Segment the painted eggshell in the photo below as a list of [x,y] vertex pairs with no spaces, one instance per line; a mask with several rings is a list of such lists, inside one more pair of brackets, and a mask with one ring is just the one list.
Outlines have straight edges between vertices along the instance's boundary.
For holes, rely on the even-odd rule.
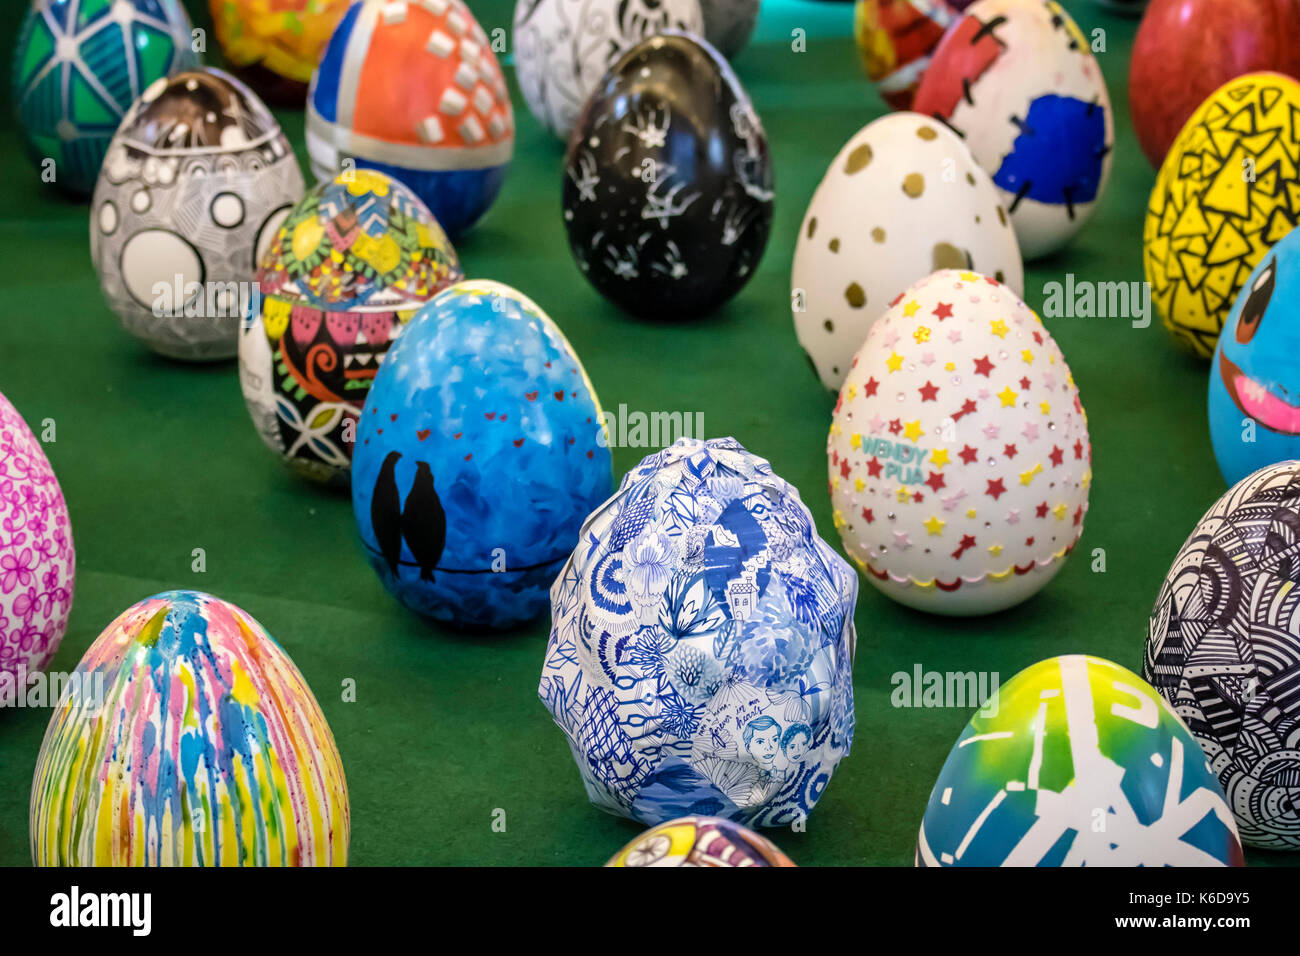
[[41,179],[73,195],[88,196],[94,188],[110,140],[134,100],[155,81],[177,70],[196,68],[200,60],[192,49],[191,23],[179,0],[84,0],[75,4],[60,0],[33,0],[20,30],[14,61],[12,86],[26,153],[41,170]]
[[444,230],[454,237],[467,231],[489,208],[503,184],[514,147],[514,116],[507,86],[489,39],[463,0],[359,0],[348,9],[333,34],[312,79],[306,119],[306,140],[313,171],[321,182],[350,166],[377,170],[403,182],[424,201]]
[[794,867],[794,863],[769,840],[738,824],[724,819],[698,816],[688,816],[664,823],[647,831],[628,844],[606,863],[606,867]]
[[1237,483],[1206,512],[1175,558],[1151,613],[1143,673],[1185,721],[1203,749],[1225,792],[1246,845],[1285,850],[1300,850],[1300,812],[1289,770],[1296,766],[1293,707],[1294,675],[1300,668],[1300,613],[1296,613],[1300,568],[1295,559],[1295,528],[1300,527],[1300,461],[1272,464]]
[[1029,598],[1055,575],[1082,532],[1091,479],[1089,439],[1083,407],[1065,359],[1037,315],[1006,287],[975,273],[943,270],[901,294],[867,336],[839,396],[827,442],[834,517],[846,550],[878,590],[907,606],[942,614],[971,615],[1001,610]]
[[590,801],[601,810],[653,824],[700,812],[754,826],[786,826],[805,821],[852,742],[854,722],[852,667],[856,638],[853,622],[858,583],[851,567],[821,538],[797,491],[733,439],[684,439],[646,458],[624,477],[617,493],[586,519],[571,557],[551,589],[552,626],[538,694],[568,739]]
[[270,104],[301,108],[306,99],[309,80],[334,29],[351,0],[209,0],[209,8],[224,61],[230,69]]
[[73,598],[75,574],[75,552],[66,501],[42,446],[13,405],[0,393],[0,701],[26,684],[26,675],[43,670],[54,655],[64,635]]
[[1087,38],[1055,0],[977,0],[948,32],[936,50],[915,97],[913,110],[944,120],[956,130],[1002,192],[1026,260],[1048,255],[1066,245],[1093,213],[1109,178],[1114,140],[1113,118],[1105,81]]
[[994,276],[1019,295],[1023,285],[1023,268],[1016,237],[995,187],[956,135],[940,123],[912,112],[878,118],[854,135],[831,163],[805,214],[794,252],[791,302],[797,337],[826,388],[837,391],[848,375],[851,361],[872,326],[899,293],[939,268],[963,268]]
[[343,767],[330,728],[313,694],[287,654],[249,614],[234,605],[199,591],[172,591],[149,597],[121,613],[86,650],[51,718],[37,761],[29,805],[32,858],[37,866],[309,866],[346,864],[350,831],[348,792]]
[[1254,73],[1233,79],[1213,93],[1190,118],[1166,156],[1149,201],[1143,233],[1145,277],[1152,287],[1152,299],[1174,341],[1200,357],[1210,358],[1240,290],[1271,248],[1294,228],[1300,215],[1300,122],[1300,83],[1277,73]]
[[673,28],[701,35],[705,27],[699,0],[518,0],[514,13],[512,41],[517,79],[527,106],[537,121],[566,141],[588,97],[597,88],[606,72],[621,56],[648,36]]
[[917,88],[935,48],[947,30],[970,0],[857,0],[854,15],[854,36],[868,75],[890,107],[902,110],[910,109]]
[[575,128],[566,157],[562,201],[569,245],[580,270],[603,295],[630,312],[657,318],[679,318],[709,312],[730,299],[749,280],[767,245],[773,213],[773,173],[764,128],[728,63],[698,38],[675,32],[646,39],[618,61],[589,100]]
[[244,84],[218,69],[179,72],[150,86],[131,108],[108,149],[92,201],[90,231],[92,257],[104,295],[128,332],[162,355],[185,360],[227,359],[237,353],[239,322],[257,294],[253,286],[257,264],[290,209],[302,196],[304,183],[290,144],[267,109]]
[[705,39],[725,57],[729,59],[737,54],[747,43],[756,24],[761,0],[700,0]]
[[608,496],[614,479],[600,404],[582,365],[557,325],[534,302],[510,287],[486,280],[455,284],[418,311],[376,375],[357,434],[352,487],[354,511],[362,544],[386,588],[407,606],[438,621],[467,629],[506,628],[535,618],[546,606],[548,589],[573,546],[586,515]]
[[390,345],[419,306],[462,277],[456,252],[425,206],[407,187],[374,170],[358,170],[312,188],[278,228],[259,269],[260,307],[250,312],[239,337],[240,383],[250,413],[264,442],[296,471],[311,479],[347,487],[356,424],[369,388]]
[[933,790],[920,829],[916,858],[917,866],[1038,866],[1043,867],[1242,866],[1244,859],[1236,828],[1215,776],[1186,726],[1149,684],[1125,668],[1094,656],[1070,655],[1048,659],[1023,670],[1003,686],[991,702],[973,716],[947,758]]
[[1295,311],[1300,299],[1300,231],[1293,231],[1270,251],[1244,284],[1217,344],[1209,382],[1209,422],[1215,454],[1226,483],[1234,484],[1254,471],[1278,461],[1300,458],[1300,318]]

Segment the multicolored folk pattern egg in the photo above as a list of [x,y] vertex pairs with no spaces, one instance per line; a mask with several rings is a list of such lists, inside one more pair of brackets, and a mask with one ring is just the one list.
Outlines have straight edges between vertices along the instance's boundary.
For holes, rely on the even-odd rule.
[[1233,819],[1209,764],[1184,724],[1149,684],[1123,667],[1093,656],[1069,655],[1043,661],[1020,672],[968,724],[949,755],[933,789],[919,832],[916,860],[918,866],[1241,866],[1244,858]]
[[566,155],[562,202],[569,247],[582,273],[600,293],[627,311],[655,318],[685,318],[712,311],[730,299],[749,281],[767,245],[773,215],[774,177],[766,136],[747,94],[724,59],[696,37],[675,33],[650,37],[622,56],[593,93],[577,123]]
[[[192,50],[191,24],[179,0],[34,0],[22,26],[14,59],[12,86],[26,150],[45,180],[74,195],[90,195],[110,141],[131,104],[150,84],[176,70],[197,67],[200,60]],[[52,172],[45,169],[46,162],[53,161]]]
[[25,685],[27,675],[44,669],[56,651],[64,635],[73,598],[75,574],[75,553],[67,506],[61,489],[39,441],[11,403],[0,393],[0,699]]
[[353,503],[361,542],[385,586],[404,604],[438,621],[468,629],[507,628],[535,618],[546,606],[547,590],[571,550],[586,515],[608,496],[614,481],[599,399],[579,360],[557,325],[530,299],[510,287],[487,281],[465,281],[449,288],[417,313],[376,375],[357,434],[352,483]]
[[567,140],[585,103],[609,69],[623,55],[647,37],[673,28],[702,36],[705,26],[699,0],[518,0],[514,11],[512,43],[517,77],[524,99],[535,119],[562,139]]
[[1266,467],[1236,484],[1206,512],[1174,560],[1151,614],[1143,673],[1189,726],[1223,787],[1244,842],[1255,847],[1300,850],[1300,814],[1295,781],[1300,771],[1295,715],[1295,675],[1300,668],[1300,462],[1290,461]]
[[624,477],[617,493],[586,519],[571,556],[551,589],[552,625],[538,695],[568,739],[590,801],[601,810],[654,824],[686,815],[711,815],[753,826],[786,826],[805,821],[852,742],[854,726],[852,666],[856,640],[853,618],[858,586],[852,568],[820,538],[798,491],[733,439],[683,440],[646,458]]
[[514,146],[514,118],[509,94],[491,42],[463,0],[359,0],[348,9],[330,40],[311,85],[306,122],[307,147],[315,174],[324,182],[351,161],[358,167],[378,170],[403,182],[423,200],[444,230],[455,237],[471,227],[491,205],[503,183]]
[[346,864],[350,831],[348,792],[343,767],[330,729],[305,680],[284,651],[247,612],[208,594],[175,590],[144,599],[114,620],[86,651],[52,717],[37,762],[30,803],[32,857],[37,866],[297,866]]
[[606,863],[606,867],[794,867],[794,863],[769,840],[729,820],[699,816],[689,816],[666,822],[647,831],[628,844]]
[[970,0],[857,0],[854,13],[854,36],[869,77],[875,83],[882,97],[891,108],[902,110],[910,109],[921,78],[939,41]]
[[1214,92],[1189,119],[1166,156],[1150,198],[1143,232],[1145,273],[1157,310],[1177,343],[1200,357],[1210,358],[1239,291],[1273,245],[1289,233],[1300,218],[1300,82],[1277,73],[1253,73],[1233,79]]
[[996,188],[960,139],[941,123],[911,112],[877,118],[854,135],[830,164],[809,205],[795,247],[791,277],[791,306],[798,339],[825,388],[838,390],[849,373],[851,362],[871,327],[898,294],[939,268],[962,268],[989,274],[1018,294],[1023,288],[1023,267],[1016,236]]
[[301,107],[305,100],[309,82],[327,42],[351,0],[209,0],[209,7],[216,33],[224,58],[230,69],[269,102],[279,105]]
[[1052,0],[977,0],[947,33],[937,48],[916,93],[913,109],[942,119],[957,131],[1002,192],[1026,259],[1040,258],[1064,247],[1092,215],[1109,178],[1114,140],[1113,117],[1105,81],[1088,40],[1060,4]]
[[942,614],[979,614],[1004,609],[1030,597],[1055,576],[1083,530],[1091,479],[1091,453],[1085,414],[1066,359],[1036,314],[1005,286],[979,274],[944,269],[902,293],[869,332],[838,398],[827,443],[834,519],[847,552],[881,592],[909,606]]
[[282,221],[303,193],[304,183],[292,149],[274,118],[252,91],[227,73],[211,68],[177,73],[150,86],[132,106],[107,151],[91,205],[91,255],[105,296],[127,331],[161,354],[187,360],[225,359],[236,354],[240,320],[256,294],[252,286],[260,256],[270,246]]
[[1300,230],[1293,230],[1268,253],[1244,284],[1217,344],[1209,382],[1209,412],[1210,432],[1217,461],[1227,484],[1234,484],[1259,469],[1276,462],[1300,458],[1300,319],[1295,310],[1300,300]]
[[356,423],[372,381],[390,345],[417,308],[462,276],[456,252],[424,204],[402,184],[372,170],[357,170],[310,189],[280,227],[259,271],[260,308],[251,313],[241,332],[239,346],[241,387],[250,412],[264,441],[297,471],[313,479],[347,485]]

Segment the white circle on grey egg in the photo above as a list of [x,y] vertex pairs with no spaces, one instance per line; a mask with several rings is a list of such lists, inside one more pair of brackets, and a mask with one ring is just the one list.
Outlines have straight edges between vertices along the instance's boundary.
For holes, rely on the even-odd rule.
[[140,232],[130,238],[122,249],[121,260],[121,276],[128,292],[141,305],[152,310],[158,295],[154,288],[156,283],[163,282],[173,287],[179,281],[182,293],[188,283],[203,281],[203,264],[199,253],[191,244],[175,233],[160,229],[148,229]]
[[210,210],[213,221],[218,225],[227,228],[235,228],[243,223],[245,211],[243,202],[236,193],[222,192],[216,195],[212,201]]
[[119,215],[115,204],[111,201],[105,201],[100,208],[98,219],[99,227],[102,234],[109,235],[113,233],[119,224]]
[[149,210],[151,206],[151,196],[147,188],[141,188],[132,195],[130,201],[131,209],[138,214],[142,214]]

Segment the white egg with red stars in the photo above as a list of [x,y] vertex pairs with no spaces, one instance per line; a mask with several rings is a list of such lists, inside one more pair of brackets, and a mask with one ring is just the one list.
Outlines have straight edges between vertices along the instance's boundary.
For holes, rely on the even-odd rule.
[[1085,413],[1065,358],[1037,315],[1003,284],[977,273],[942,269],[903,292],[871,328],[840,392],[828,440],[831,499],[845,549],[876,588],[904,605],[940,614],[975,615],[1006,609],[1032,596],[1055,576],[1082,533],[1091,479],[1090,450]]

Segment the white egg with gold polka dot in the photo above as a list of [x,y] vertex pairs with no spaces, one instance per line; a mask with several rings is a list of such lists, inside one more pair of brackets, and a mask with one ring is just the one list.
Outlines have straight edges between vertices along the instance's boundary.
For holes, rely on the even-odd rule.
[[960,139],[937,120],[904,111],[879,118],[856,133],[832,161],[805,214],[795,248],[791,282],[791,306],[798,339],[823,384],[836,391],[845,380],[851,360],[872,325],[892,299],[912,283],[941,268],[972,269],[1001,280],[1019,294],[1023,284],[1023,266],[1016,235],[993,182]]
[[835,409],[827,445],[833,516],[847,552],[875,588],[904,605],[940,614],[973,615],[1003,610],[1028,598],[1053,579],[1083,531],[1091,480],[1090,449],[1085,413],[1064,356],[1036,314],[1012,291],[994,279],[970,271],[940,270],[900,294],[871,329],[852,363]]
[[290,145],[270,112],[248,87],[222,70],[206,68],[180,72],[154,82],[132,105],[110,143],[94,193],[90,226],[91,253],[105,297],[127,331],[162,355],[185,360],[225,359],[235,355],[241,318],[257,294],[253,284],[258,259],[305,188],[303,179]]

